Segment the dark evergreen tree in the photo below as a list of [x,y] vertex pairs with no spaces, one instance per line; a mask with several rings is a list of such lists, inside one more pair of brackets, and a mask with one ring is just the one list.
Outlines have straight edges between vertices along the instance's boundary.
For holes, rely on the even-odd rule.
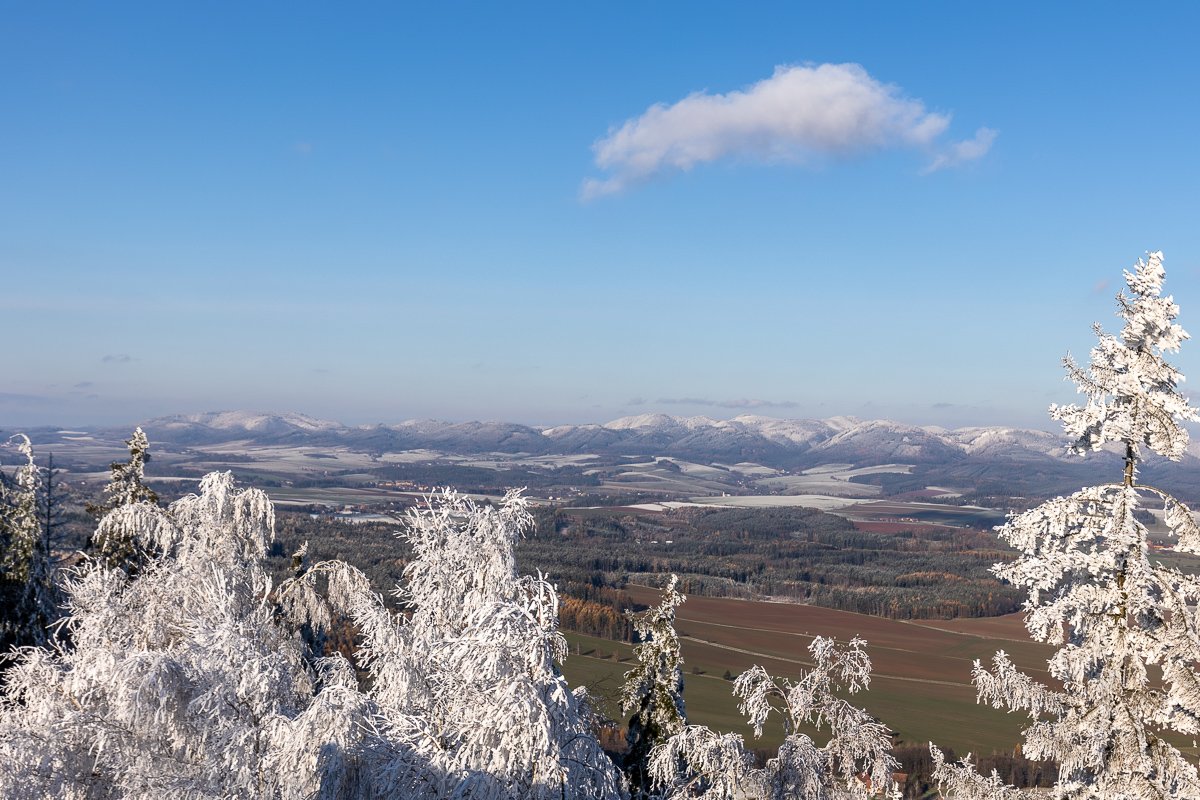
[[674,625],[676,608],[686,600],[685,596],[676,591],[677,576],[672,575],[659,605],[631,618],[640,643],[633,650],[638,664],[625,675],[621,703],[623,712],[632,713],[627,734],[628,749],[623,766],[634,796],[650,796],[652,787],[649,768],[651,751],[671,737],[682,732],[687,723],[683,693],[684,682],[679,641]]
[[28,436],[18,435],[12,439],[25,461],[16,471],[12,478],[0,485],[0,652],[7,652],[10,648],[46,643],[47,627],[57,616],[51,577],[50,559],[43,540],[39,504],[40,472],[34,463],[33,452]]
[[53,566],[59,563],[54,554],[60,548],[64,541],[62,529],[64,523],[63,512],[64,492],[61,485],[57,480],[58,472],[54,466],[53,452],[47,456],[47,466],[44,470],[44,477],[42,484],[40,515],[41,531],[41,546],[48,563]]

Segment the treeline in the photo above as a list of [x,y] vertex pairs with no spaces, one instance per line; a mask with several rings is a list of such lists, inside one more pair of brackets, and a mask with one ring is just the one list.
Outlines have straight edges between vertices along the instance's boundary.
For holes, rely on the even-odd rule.
[[[629,629],[621,614],[633,604],[621,590],[628,582],[656,583],[672,572],[680,576],[682,591],[696,595],[745,598],[771,596],[838,609],[899,619],[988,616],[1014,612],[1019,606],[1019,593],[992,578],[988,566],[1009,556],[990,532],[957,529],[892,533],[861,532],[842,518],[810,509],[688,509],[662,514],[634,514],[625,509],[562,510],[545,508],[536,510],[537,528],[515,548],[520,568],[526,572],[543,571],[562,590],[561,622],[570,631],[629,641]],[[400,523],[350,523],[309,509],[278,512],[277,533],[267,564],[276,582],[288,575],[292,554],[307,540],[310,561],[341,559],[360,567],[376,586],[395,586],[410,556],[406,543],[395,534]],[[66,550],[83,549],[93,519],[82,511],[84,495],[64,495],[62,525]]]
[[[321,514],[298,511],[276,511],[276,538],[269,551],[265,566],[277,583],[291,574],[292,555],[307,541],[308,545],[306,560],[311,563],[332,560],[346,561],[363,571],[375,586],[389,587],[397,584],[411,556],[411,547],[396,535],[399,524],[373,522],[351,523]],[[389,594],[384,599],[391,605],[396,606],[396,599]]]
[[[293,511],[278,511],[275,540],[266,563],[276,581],[285,580],[291,569],[291,556],[304,542],[308,542],[307,560],[312,563],[333,559],[346,561],[360,568],[376,586],[393,586],[400,582],[404,567],[411,558],[411,548],[406,540],[396,535],[400,523],[351,523],[324,515]],[[613,640],[632,641],[632,630],[624,612],[635,607],[633,600],[623,591],[605,585],[600,576],[590,576],[585,580],[558,581],[560,624],[567,630]],[[398,606],[397,598],[388,594],[384,599],[394,607]],[[518,545],[518,552],[529,542]]]
[[[1058,765],[1050,761],[1036,761],[1024,757],[1019,750],[1013,753],[994,753],[990,755],[972,757],[981,775],[990,775],[993,771],[1008,785],[1019,788],[1047,788],[1053,786],[1058,773]],[[936,796],[937,785],[933,778],[934,764],[929,745],[914,745],[896,746],[891,753],[898,761],[906,779],[900,787],[904,800],[915,800]],[[956,758],[952,748],[942,748],[949,762]]]
[[635,606],[632,599],[626,592],[589,583],[569,582],[558,586],[559,596],[559,620],[562,627],[568,630],[596,637],[630,642],[634,640],[632,624],[625,612]]
[[658,514],[636,514],[627,509],[539,510],[535,534],[516,550],[523,570],[542,570],[561,585],[595,583],[621,589],[628,581],[653,583],[666,574],[678,574],[685,593],[727,597],[767,596],[792,599],[832,608],[901,619],[999,615],[1019,609],[1020,594],[991,576],[990,565],[1011,557],[991,532],[920,527],[900,533],[878,533],[858,530],[845,519],[813,509],[775,508],[767,509],[684,509]]

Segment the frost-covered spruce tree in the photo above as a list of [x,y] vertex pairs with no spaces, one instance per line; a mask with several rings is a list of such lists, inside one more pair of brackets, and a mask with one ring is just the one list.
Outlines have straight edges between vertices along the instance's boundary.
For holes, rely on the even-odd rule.
[[[816,636],[809,648],[814,664],[797,682],[775,679],[757,665],[736,678],[733,691],[741,700],[740,711],[748,717],[757,737],[770,714],[777,713],[782,717],[786,735],[777,756],[758,769],[739,734],[718,734],[703,726],[688,726],[655,749],[651,758],[651,773],[666,800],[701,798],[708,800],[864,800],[868,798],[900,798],[892,776],[898,765],[891,755],[891,731],[865,711],[834,695],[840,689],[852,694],[869,686],[871,666],[863,640],[856,638],[843,648],[830,639]],[[800,729],[807,725],[829,729],[829,740],[821,747]],[[687,765],[680,775],[679,762]]]
[[352,798],[358,785],[358,758],[371,708],[358,691],[352,669],[341,656],[311,660],[293,629],[280,621],[261,562],[273,534],[274,510],[262,491],[234,489],[230,473],[212,473],[201,481],[201,493],[180,499],[167,510],[142,502],[121,506],[99,524],[133,532],[150,556],[136,576],[101,566],[76,571],[66,584],[70,648],[60,645],[22,650],[0,697],[0,796],[11,798]]
[[110,480],[104,490],[104,502],[97,506],[90,506],[89,511],[102,515],[116,508],[140,502],[158,503],[157,494],[145,484],[145,465],[150,459],[148,438],[141,427],[137,427],[129,440],[125,440],[130,456],[128,461],[110,463]]
[[357,661],[369,676],[368,698],[375,710],[367,771],[373,784],[404,798],[476,798],[556,800],[567,798],[617,798],[625,795],[620,776],[592,732],[585,702],[568,688],[556,664],[567,657],[565,641],[558,630],[556,592],[544,579],[518,575],[512,550],[519,535],[533,523],[524,498],[512,491],[497,506],[481,505],[450,490],[432,497],[426,507],[410,512],[404,532],[414,552],[395,594],[410,610],[406,619],[390,613],[357,571],[340,562],[316,563],[281,591],[282,603],[298,615],[320,623],[331,610],[349,615],[362,636]]
[[[127,462],[113,462],[110,466],[111,478],[104,490],[104,499],[100,504],[87,506],[88,512],[100,518],[119,508],[137,503],[158,504],[158,495],[145,484],[144,467],[150,459],[148,438],[139,426],[125,443],[129,449],[130,457]],[[107,567],[120,567],[130,573],[135,572],[147,555],[139,544],[137,532],[111,524],[105,528],[97,530],[90,543],[90,548]]]
[[[1003,652],[997,653],[991,671],[976,663],[974,673],[980,701],[1027,713],[1034,722],[1025,732],[1024,755],[1037,759],[1054,759],[1061,766],[1054,797],[1121,800],[1200,797],[1200,779],[1196,766],[1166,739],[1171,732],[1192,738],[1200,734],[1200,632],[1196,605],[1200,598],[1200,579],[1151,559],[1147,531],[1134,515],[1146,498],[1162,505],[1172,550],[1200,553],[1200,533],[1189,509],[1164,491],[1136,482],[1144,449],[1177,461],[1189,440],[1181,420],[1197,420],[1197,413],[1177,389],[1184,377],[1162,358],[1189,337],[1175,321],[1179,310],[1170,297],[1160,297],[1164,275],[1161,253],[1154,253],[1124,274],[1130,293],[1118,295],[1118,313],[1125,323],[1118,337],[1095,328],[1099,338],[1086,371],[1067,358],[1067,372],[1088,400],[1083,406],[1051,406],[1051,413],[1075,439],[1073,449],[1082,454],[1111,444],[1120,447],[1126,461],[1120,481],[1083,489],[1012,517],[998,532],[1021,553],[1015,561],[994,567],[995,574],[1028,590],[1026,625],[1034,639],[1058,646],[1048,670],[1062,690],[1050,689],[1018,671]],[[995,798],[1022,796],[995,777],[981,778],[967,763],[945,764],[934,750],[943,789],[950,797]]]
[[0,655],[12,647],[45,643],[47,635],[47,627],[56,617],[56,613],[49,558],[39,516],[40,473],[34,462],[32,446],[27,436],[19,433],[11,439],[23,460],[10,481],[0,482]]
[[633,648],[637,665],[626,673],[622,688],[621,707],[623,713],[631,715],[627,735],[627,752],[624,758],[623,769],[635,793],[646,794],[650,793],[649,764],[650,754],[654,747],[682,731],[686,725],[686,712],[683,694],[684,682],[679,640],[675,628],[675,611],[686,598],[676,590],[678,578],[673,574],[664,590],[660,604],[640,614],[629,614],[640,643]]

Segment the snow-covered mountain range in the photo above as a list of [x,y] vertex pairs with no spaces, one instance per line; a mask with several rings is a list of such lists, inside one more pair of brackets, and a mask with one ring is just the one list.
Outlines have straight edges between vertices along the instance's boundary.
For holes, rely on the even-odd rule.
[[748,414],[725,420],[652,414],[625,417],[600,424],[563,425],[546,428],[497,421],[448,422],[433,420],[411,420],[396,424],[349,426],[296,413],[263,413],[230,411],[167,416],[142,423],[152,441],[188,445],[250,440],[260,443],[342,445],[374,451],[430,449],[456,453],[501,452],[505,453],[556,454],[669,455],[725,463],[748,461],[792,467],[808,463],[940,463],[965,459],[1017,461],[1075,460],[1067,451],[1065,437],[1042,431],[999,427],[943,428],[846,417],[823,419],[782,419]]

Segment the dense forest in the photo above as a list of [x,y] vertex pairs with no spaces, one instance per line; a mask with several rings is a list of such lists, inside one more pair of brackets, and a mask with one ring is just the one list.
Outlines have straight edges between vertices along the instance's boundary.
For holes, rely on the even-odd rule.
[[518,557],[527,569],[540,569],[565,584],[591,584],[621,588],[626,582],[659,584],[667,574],[677,574],[686,593],[714,596],[778,598],[901,619],[1007,614],[1019,608],[1019,593],[994,578],[989,566],[1012,555],[990,531],[920,526],[894,534],[860,531],[848,520],[813,509],[797,508],[735,509],[679,509],[662,513],[591,510],[539,510],[536,532],[519,548]]
[[[545,574],[571,602],[562,606],[563,624],[570,629],[611,638],[628,638],[628,626],[621,621],[621,610],[632,606],[621,591],[628,582],[659,586],[670,573],[679,575],[684,593],[723,597],[770,597],[899,619],[986,616],[1009,613],[1018,609],[1021,594],[989,573],[990,566],[1013,555],[990,531],[922,526],[896,533],[861,532],[845,519],[813,509],[681,509],[664,513],[640,513],[626,509],[568,509],[539,507],[532,510],[536,525],[516,546],[516,557],[523,572]],[[285,554],[306,539],[317,556],[344,559],[364,570],[378,585],[391,585],[401,573],[408,556],[394,525],[376,522],[352,523],[321,513],[288,511],[279,513],[279,539],[271,552],[278,571],[286,568]]]

